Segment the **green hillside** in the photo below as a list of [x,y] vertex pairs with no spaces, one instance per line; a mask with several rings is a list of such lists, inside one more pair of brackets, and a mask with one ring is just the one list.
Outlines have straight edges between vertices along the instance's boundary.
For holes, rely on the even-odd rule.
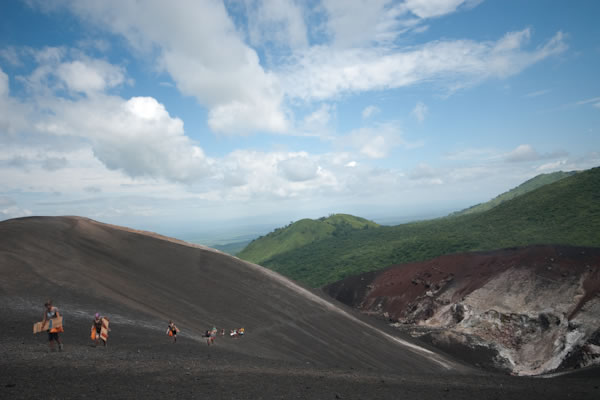
[[504,202],[487,211],[388,227],[383,226],[375,229],[349,231],[342,235],[323,238],[285,252],[273,252],[274,256],[264,259],[260,264],[314,287],[318,287],[355,274],[386,267],[393,264],[425,260],[449,253],[495,249],[536,244],[558,244],[600,247],[600,168],[594,168],[565,178]]
[[308,219],[303,219],[282,228],[279,228],[265,236],[257,239],[252,242],[242,251],[237,256],[243,259],[259,264],[279,254],[285,253],[307,245],[313,242],[331,237],[339,237],[347,235],[356,230],[370,229],[379,227],[375,222],[345,214],[335,214],[326,218],[324,217],[316,220]]
[[478,204],[461,211],[451,214],[455,216],[482,212],[487,211],[495,207],[504,202],[522,195],[543,186],[557,181],[573,175],[577,173],[577,171],[571,171],[567,172],[560,171],[552,173],[538,175],[515,188],[499,195],[493,199],[487,202]]

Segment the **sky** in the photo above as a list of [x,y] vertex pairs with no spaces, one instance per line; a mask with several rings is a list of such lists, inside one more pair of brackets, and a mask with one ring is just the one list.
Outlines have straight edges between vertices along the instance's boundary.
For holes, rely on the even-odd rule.
[[592,0],[563,1],[529,0],[178,0],[169,3],[157,0],[8,0],[0,3],[0,220],[33,215],[74,215],[185,238],[195,233],[285,224],[303,218],[315,218],[343,212],[378,221],[407,220],[444,215],[490,199],[541,173],[587,169],[600,165],[600,2]]

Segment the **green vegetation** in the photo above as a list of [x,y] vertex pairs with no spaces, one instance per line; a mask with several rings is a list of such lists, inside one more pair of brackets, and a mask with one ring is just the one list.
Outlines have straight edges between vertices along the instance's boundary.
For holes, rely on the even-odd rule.
[[[349,276],[395,264],[426,260],[445,254],[468,251],[492,250],[510,247],[540,244],[556,244],[600,247],[600,167],[572,175],[503,202],[490,210],[395,226],[347,230],[341,235],[323,234],[311,240],[309,231],[303,238],[305,245],[297,241],[284,252],[286,228],[274,233],[270,243],[260,243],[263,239],[253,242],[254,247],[265,244],[263,250],[272,250],[258,263],[316,288]],[[300,226],[312,226],[308,221]],[[280,247],[269,247],[272,243]],[[274,240],[281,235],[281,241]]]
[[539,175],[504,193],[487,202],[478,204],[461,211],[451,214],[455,216],[482,212],[487,211],[495,207],[504,202],[522,195],[538,188],[576,174],[578,171],[573,171],[567,172],[560,171],[552,173]]
[[220,244],[209,246],[228,254],[234,255],[234,256],[245,248],[251,241],[252,240],[245,240],[247,241],[236,242],[224,244],[220,245]]
[[357,230],[363,230],[377,228],[379,225],[371,221],[345,214],[335,214],[326,218],[324,217],[317,220],[303,219],[282,228],[279,228],[265,236],[257,239],[252,242],[242,251],[237,255],[241,258],[259,264],[280,254],[288,252],[307,245],[313,242],[331,237],[344,237]]

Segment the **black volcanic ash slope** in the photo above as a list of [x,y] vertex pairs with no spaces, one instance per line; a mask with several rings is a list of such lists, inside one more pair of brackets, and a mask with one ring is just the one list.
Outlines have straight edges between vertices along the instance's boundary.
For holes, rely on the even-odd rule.
[[[5,305],[26,304],[37,307],[48,297],[53,298],[67,319],[84,318],[83,312],[102,305],[104,313],[125,316],[138,324],[136,328],[157,325],[162,329],[168,319],[174,319],[187,335],[199,339],[200,333],[214,324],[218,327],[245,327],[247,332],[243,346],[234,346],[232,341],[222,340],[220,345],[242,352],[248,356],[327,367],[354,367],[398,372],[427,373],[456,372],[465,368],[427,350],[401,344],[399,341],[273,272],[210,249],[194,247],[163,238],[102,224],[78,217],[33,217],[0,222],[0,297]],[[148,335],[165,334],[149,329]]]

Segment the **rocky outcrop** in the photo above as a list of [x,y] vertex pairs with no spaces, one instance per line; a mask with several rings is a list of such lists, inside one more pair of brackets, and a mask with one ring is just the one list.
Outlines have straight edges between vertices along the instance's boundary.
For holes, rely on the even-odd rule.
[[[491,365],[521,375],[535,375],[568,368],[576,368],[600,363],[600,249],[552,246],[536,246],[491,252],[448,255],[425,262],[401,265],[335,283],[324,289],[330,295],[365,312],[385,318],[396,327],[406,330],[456,355],[468,358],[480,365]],[[486,360],[480,358],[484,353]]]

